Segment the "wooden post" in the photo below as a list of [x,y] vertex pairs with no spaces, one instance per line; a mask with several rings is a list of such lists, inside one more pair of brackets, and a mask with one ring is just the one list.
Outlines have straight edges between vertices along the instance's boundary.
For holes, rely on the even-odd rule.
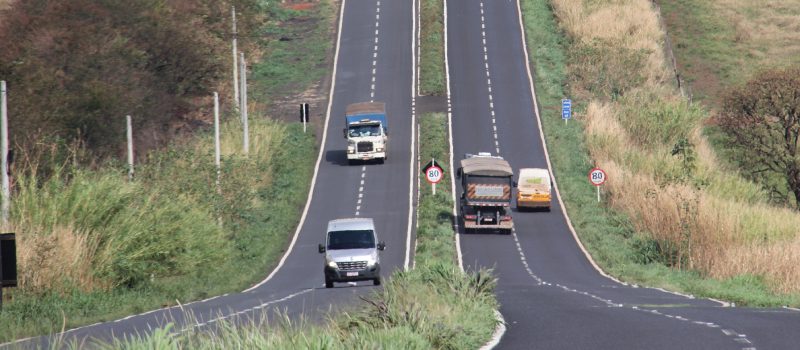
[[[2,157],[0,169],[2,173],[2,220],[4,226],[8,224],[8,220],[10,204],[10,190],[8,162],[8,130],[7,95],[6,81],[0,81],[0,123],[3,125],[0,125],[0,157]],[[1,291],[0,293],[0,299],[2,296]]]
[[127,148],[128,168],[129,166],[128,173],[129,181],[132,181],[134,176],[134,162],[133,147],[132,124],[132,120],[130,115],[126,116],[127,140]]

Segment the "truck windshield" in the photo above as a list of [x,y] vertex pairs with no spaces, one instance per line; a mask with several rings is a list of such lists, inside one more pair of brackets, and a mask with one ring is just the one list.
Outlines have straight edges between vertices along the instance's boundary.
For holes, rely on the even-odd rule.
[[333,231],[328,233],[328,250],[351,249],[360,249],[375,248],[375,243],[374,232],[371,230],[346,230],[342,231]]
[[351,138],[352,137],[375,136],[381,136],[381,129],[380,125],[357,125],[355,126],[350,126],[348,132]]

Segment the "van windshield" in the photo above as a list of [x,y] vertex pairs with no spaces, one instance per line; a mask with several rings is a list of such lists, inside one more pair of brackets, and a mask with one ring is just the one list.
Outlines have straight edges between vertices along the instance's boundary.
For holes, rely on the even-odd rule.
[[342,231],[333,231],[328,233],[328,250],[351,249],[360,249],[375,248],[375,243],[374,232],[371,230],[346,230]]

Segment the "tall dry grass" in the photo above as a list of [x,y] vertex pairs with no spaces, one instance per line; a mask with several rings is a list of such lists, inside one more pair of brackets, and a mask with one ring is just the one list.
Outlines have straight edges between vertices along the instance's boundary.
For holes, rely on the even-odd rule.
[[[552,4],[564,31],[577,43],[601,43],[610,47],[605,54],[639,49],[645,56],[644,63],[636,67],[626,66],[612,67],[618,69],[639,69],[634,73],[644,79],[610,100],[604,94],[583,95],[589,99],[585,113],[579,117],[584,121],[587,144],[592,157],[609,175],[606,187],[612,207],[627,214],[637,230],[647,243],[643,245],[642,253],[674,268],[696,270],[708,277],[723,278],[745,275],[761,276],[776,292],[800,292],[800,228],[800,215],[791,210],[768,205],[761,190],[718,162],[715,154],[699,131],[706,114],[703,110],[684,101],[670,83],[670,72],[666,65],[662,48],[664,34],[659,27],[658,14],[648,0],[619,0],[598,2],[553,0]],[[580,57],[572,61],[571,65],[591,63],[593,59],[623,65],[625,60],[605,57]],[[582,84],[591,85],[596,77],[584,75]],[[574,90],[584,92],[579,85]]]

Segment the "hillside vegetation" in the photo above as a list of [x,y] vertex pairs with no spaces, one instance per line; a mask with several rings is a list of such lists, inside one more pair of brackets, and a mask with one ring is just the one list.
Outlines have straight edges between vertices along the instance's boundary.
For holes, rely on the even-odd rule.
[[[4,43],[0,55],[0,79],[7,81],[9,93],[10,142],[24,149],[42,141],[80,139],[92,153],[105,156],[122,154],[124,150],[125,115],[133,115],[139,152],[167,144],[177,132],[192,130],[210,120],[200,109],[210,104],[211,91],[230,86],[218,84],[230,73],[230,7],[235,4],[240,11],[239,30],[251,34],[269,12],[258,0],[211,1],[207,0],[168,1],[164,0],[127,1],[119,0],[72,0],[68,1],[15,1],[0,14],[0,42]],[[250,51],[253,41],[242,39],[240,49]]]
[[702,102],[713,108],[720,107],[722,96],[728,88],[743,83],[762,69],[796,64],[800,64],[800,0],[679,0],[675,1],[659,1],[677,60],[679,70],[685,80],[689,83],[694,100]]
[[[624,233],[624,242],[631,250],[631,255],[625,258],[604,248],[591,238],[588,244],[613,273],[675,287],[706,295],[755,304],[797,303],[797,299],[773,298],[767,295],[797,295],[800,290],[800,271],[795,268],[800,261],[798,228],[800,217],[796,212],[768,204],[760,187],[741,178],[736,171],[721,164],[700,131],[701,124],[707,117],[706,111],[681,97],[674,85],[674,76],[665,61],[663,48],[664,34],[660,27],[658,13],[650,1],[640,0],[596,2],[551,0],[553,11],[571,46],[564,60],[564,80],[571,88],[571,96],[584,108],[576,116],[585,132],[583,139],[591,158],[590,164],[582,165],[587,170],[594,165],[605,169],[609,176],[605,188],[609,207],[615,212],[624,214],[634,233]],[[652,274],[670,275],[630,265],[631,261],[647,266],[656,264],[691,273],[666,281]],[[686,280],[692,274],[725,282],[715,287]],[[559,60],[558,56],[539,56]]]
[[[308,189],[315,152],[313,132],[303,133],[302,126],[269,119],[263,101],[276,95],[262,92],[251,107],[249,155],[242,154],[242,128],[237,114],[226,104],[222,104],[222,163],[218,180],[214,162],[213,136],[208,128],[197,130],[194,135],[174,139],[165,147],[139,155],[133,182],[127,179],[127,166],[113,158],[105,159],[82,136],[69,143],[61,136],[34,138],[35,142],[19,148],[15,160],[11,223],[5,228],[17,232],[19,265],[19,287],[4,290],[6,299],[0,314],[0,341],[53,332],[93,322],[101,321],[242,289],[260,279],[276,264],[297,224]],[[308,45],[324,52],[331,51],[330,28],[334,17],[329,2],[321,2],[305,11],[295,11],[278,4],[253,6],[254,18],[270,19],[252,31],[291,36],[293,40],[264,50],[265,42],[256,41],[244,44],[265,59],[253,62],[251,74],[251,88],[268,86],[286,96],[308,89],[308,84],[287,84],[322,79],[327,56],[306,56]],[[173,8],[156,1],[138,4],[149,13],[171,12]],[[95,70],[116,62],[97,59],[96,64],[84,67],[93,76],[101,77]],[[197,107],[204,119],[212,119],[210,99],[204,97],[204,105]],[[169,2],[170,6],[189,6],[183,10],[203,8],[203,2]],[[313,18],[313,25],[295,28],[284,24],[299,19]],[[219,65],[230,53],[229,48],[220,56],[209,55],[206,59]],[[26,90],[14,90],[19,99],[34,98]],[[53,2],[52,6],[78,6],[84,2]],[[113,4],[124,6],[112,1],[92,2],[91,8]],[[61,92],[66,96],[82,96],[83,90]],[[216,78],[208,89],[229,84]],[[102,119],[85,121],[91,125],[107,123]],[[199,34],[208,28],[197,22]],[[57,44],[70,48],[70,39]],[[280,66],[281,70],[267,69],[265,65]],[[46,1],[34,3],[47,8]],[[223,94],[221,100],[231,100]]]

